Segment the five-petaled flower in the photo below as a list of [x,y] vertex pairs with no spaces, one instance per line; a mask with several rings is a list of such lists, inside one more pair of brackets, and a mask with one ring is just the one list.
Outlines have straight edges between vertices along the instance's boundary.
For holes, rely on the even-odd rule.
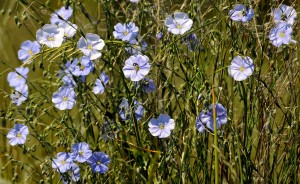
[[93,93],[96,94],[103,94],[105,89],[105,85],[109,82],[109,77],[104,73],[106,72],[102,72],[99,78],[97,79],[96,79],[94,88],[93,89]]
[[135,39],[138,35],[139,28],[135,26],[135,24],[131,22],[127,23],[129,24],[124,23],[124,24],[119,23],[114,26],[115,32],[114,30],[113,34],[116,39],[120,39],[120,40],[129,42],[133,39]]
[[14,146],[18,144],[18,145],[22,145],[26,142],[26,138],[29,133],[28,127],[25,125],[20,124],[16,124],[15,123],[14,128],[10,129],[10,130],[7,135],[7,137],[9,140],[9,144],[13,146]]
[[160,114],[158,118],[157,119],[153,118],[150,120],[148,124],[150,133],[154,136],[158,136],[160,138],[164,138],[168,137],[171,133],[171,129],[172,131],[175,127],[175,121],[169,116],[164,114]]
[[95,173],[99,172],[102,173],[102,174],[107,172],[108,170],[107,164],[109,164],[111,160],[110,159],[108,155],[102,152],[94,152],[92,156],[87,160],[87,162],[91,167],[92,171]]
[[33,42],[29,40],[26,40],[28,41],[24,41],[21,45],[21,49],[18,52],[18,59],[24,62],[30,58],[34,55],[40,52],[40,51],[41,46],[40,45],[37,41],[33,41]]
[[297,16],[297,12],[296,11],[293,7],[285,5],[286,4],[281,4],[279,7],[279,8],[274,9],[274,11],[272,13],[274,17],[274,21],[275,23],[279,23],[279,22],[283,21],[291,25],[294,24],[295,20]]
[[27,84],[23,84],[23,85],[18,86],[14,88],[14,90],[10,96],[11,99],[13,104],[17,105],[15,106],[19,106],[21,105],[23,101],[27,100],[28,96],[28,88]]
[[92,60],[94,60],[98,58],[102,55],[100,51],[101,50],[103,49],[105,45],[104,40],[101,39],[99,35],[90,33],[86,34],[85,38],[82,36],[77,43],[77,48],[82,51],[82,53],[86,56],[87,56]]
[[144,78],[144,76],[148,74],[150,70],[149,58],[147,56],[141,55],[138,55],[134,56],[130,56],[130,58],[125,61],[125,65],[123,68],[123,72],[126,78],[130,78],[133,81],[139,81]]
[[65,22],[72,16],[73,10],[70,6],[66,7],[64,7],[66,6],[62,7],[58,10],[51,14],[51,16],[50,20],[51,24],[59,24]]
[[60,110],[72,109],[73,107],[76,103],[76,95],[74,89],[70,86],[62,86],[64,87],[60,87],[58,91],[53,94],[52,101],[55,105],[55,107],[59,109]]
[[63,152],[59,152],[57,155],[57,158],[53,159],[52,164],[52,168],[57,170],[57,172],[64,173],[70,169],[71,164],[73,164],[73,161],[70,154],[68,153]]
[[219,103],[215,104],[217,105],[214,104],[210,105],[208,111],[206,110],[201,111],[201,112],[197,118],[196,116],[196,127],[199,132],[203,132],[205,129],[206,126],[209,130],[214,131],[213,106],[214,105],[216,114],[216,121],[217,129],[219,129],[222,124],[226,124],[227,120],[227,110]]
[[253,61],[250,57],[246,56],[244,57],[240,56],[236,56],[232,61],[230,66],[228,68],[229,75],[235,79],[233,80],[240,81],[244,80],[247,78],[252,75],[252,74],[254,70],[254,66]]
[[93,61],[91,61],[89,57],[85,56],[82,57],[78,59],[76,57],[72,62],[72,63],[69,68],[70,68],[71,72],[74,76],[85,76],[89,74],[94,69],[94,65]]
[[60,47],[61,46],[63,41],[64,41],[64,29],[57,26],[58,25],[47,24],[42,27],[44,28],[39,29],[36,34],[37,41],[41,44],[44,44],[50,48],[56,47]]
[[178,34],[182,35],[186,32],[192,27],[193,23],[194,22],[190,19],[189,18],[187,14],[182,12],[175,12],[174,15],[174,19],[171,15],[167,17],[166,21],[165,19],[165,24],[168,28],[168,31],[172,33],[173,34],[177,35]]
[[276,25],[275,27],[271,29],[269,36],[269,38],[274,46],[279,47],[284,44],[295,43],[296,43],[296,41],[292,39],[292,33],[293,31],[291,25],[285,22],[281,22],[277,24]]
[[29,71],[29,68],[27,67],[19,67],[15,69],[15,72],[9,72],[7,77],[7,81],[8,81],[10,87],[16,87],[21,86],[25,84],[26,84],[27,75]]
[[77,143],[72,146],[72,151],[71,156],[74,161],[77,161],[81,163],[86,162],[88,158],[92,155],[92,151],[89,147],[89,145],[85,142],[79,142],[81,143]]
[[246,22],[252,19],[254,15],[254,11],[253,9],[248,7],[241,4],[238,4],[234,6],[234,9],[230,10],[229,13],[230,18],[234,21],[237,21]]

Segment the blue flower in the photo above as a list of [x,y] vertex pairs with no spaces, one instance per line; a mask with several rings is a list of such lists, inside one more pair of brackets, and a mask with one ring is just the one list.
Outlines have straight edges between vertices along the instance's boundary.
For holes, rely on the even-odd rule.
[[137,3],[140,1],[138,0],[130,0],[130,2]]
[[156,90],[156,86],[153,80],[149,78],[145,77],[141,82],[136,82],[136,85],[141,85],[143,90],[147,93],[150,93],[155,91]]
[[172,131],[175,127],[175,123],[173,119],[172,120],[170,116],[164,114],[160,114],[158,118],[157,119],[153,118],[152,117],[148,124],[150,133],[154,136],[158,136],[160,138],[164,138],[168,137],[171,133],[171,129]]
[[73,88],[69,86],[62,86],[64,87],[60,87],[58,91],[53,94],[52,101],[55,105],[55,107],[59,109],[60,110],[72,109],[73,107],[76,103],[76,96],[75,92]]
[[25,125],[20,124],[16,124],[15,123],[14,128],[10,129],[10,130],[7,135],[7,137],[9,140],[9,144],[12,146],[14,146],[18,144],[18,145],[22,145],[26,142],[26,138],[29,133],[28,127]]
[[[64,7],[62,7],[58,10],[54,12],[51,16],[50,20],[51,24],[57,24],[62,23],[66,21],[72,16],[73,10],[69,5],[66,9],[65,5]],[[57,16],[59,15],[62,18],[64,19],[61,19]]]
[[89,74],[94,68],[94,64],[90,59],[89,57],[85,56],[84,56],[79,59],[75,58],[70,66],[71,73],[75,76],[85,76]]
[[78,165],[74,163],[71,163],[66,171],[65,174],[61,174],[61,177],[60,177],[64,184],[67,184],[78,181],[80,178],[80,169]]
[[148,74],[150,70],[149,58],[147,56],[141,55],[138,55],[134,56],[130,56],[130,58],[125,61],[125,65],[123,68],[123,72],[126,78],[130,78],[133,81],[139,81],[144,78],[144,76]]
[[41,48],[40,44],[36,41],[33,42],[29,40],[26,40],[28,41],[24,41],[21,45],[21,49],[18,52],[18,59],[24,62],[28,59],[32,57],[34,55],[40,52],[40,48]]
[[274,17],[274,19],[275,23],[279,23],[279,22],[283,21],[291,25],[294,24],[295,20],[297,16],[297,12],[296,11],[293,7],[285,5],[286,4],[282,4],[279,6],[280,7],[273,10],[272,14]]
[[15,87],[14,91],[13,92],[10,96],[11,99],[13,104],[17,105],[15,106],[19,106],[21,105],[23,101],[27,100],[28,96],[28,88],[27,84],[25,84]]
[[269,36],[269,38],[274,46],[279,47],[283,44],[296,43],[296,41],[292,39],[292,33],[293,31],[291,25],[286,23],[287,22],[281,22],[277,24],[276,25],[275,27],[271,29]]
[[76,24],[72,24],[72,23],[67,21],[65,22],[59,23],[58,26],[59,28],[63,28],[64,30],[64,36],[68,38],[69,38],[73,37],[76,33],[78,27]]
[[247,56],[243,57],[239,56],[237,56],[232,60],[231,64],[228,68],[229,75],[235,79],[233,80],[240,81],[244,80],[247,78],[252,75],[252,74],[254,70],[253,60],[249,57]]
[[196,34],[192,33],[190,34],[184,38],[183,37],[183,42],[185,43],[188,48],[189,51],[195,51],[196,49],[200,44],[199,40],[198,39]]
[[9,72],[7,77],[7,81],[8,81],[10,87],[16,87],[24,85],[26,83],[27,75],[29,71],[29,68],[27,67],[23,68],[25,67],[19,67],[14,70],[17,72]]
[[110,160],[109,156],[102,152],[94,152],[92,156],[87,160],[87,162],[91,167],[92,171],[95,173],[99,172],[102,173],[106,173],[108,170],[107,164],[109,164],[111,160]]
[[51,48],[55,47],[59,47],[61,46],[63,41],[64,41],[64,30],[63,28],[59,28],[57,25],[47,24],[43,26],[43,28],[38,30],[36,34],[37,41],[41,44],[45,44],[47,47]]
[[234,9],[229,11],[229,15],[230,17],[233,21],[237,21],[246,22],[252,19],[254,15],[254,11],[253,9],[248,7],[241,4],[238,4],[234,6]]
[[[205,125],[209,130],[214,131],[213,111],[213,105],[215,104],[213,104],[209,107],[209,111],[203,110],[196,119],[196,123],[197,129],[199,132],[203,132],[204,130]],[[219,129],[222,124],[226,124],[227,120],[227,111],[221,104],[217,103],[215,106],[216,114],[216,119],[217,129]]]
[[168,28],[168,31],[172,33],[173,34],[178,35],[178,34],[182,35],[186,32],[192,27],[193,23],[194,22],[190,19],[189,18],[187,14],[182,12],[177,12],[175,13],[174,14],[174,19],[172,16],[168,16],[166,20],[165,19],[165,24]]
[[96,79],[94,88],[93,89],[93,93],[96,94],[103,94],[105,89],[105,85],[109,82],[109,77],[104,73],[106,72],[102,72],[100,78]]
[[86,56],[87,56],[92,60],[94,60],[98,58],[102,55],[100,51],[101,50],[104,48],[105,44],[104,40],[101,39],[99,35],[90,33],[86,34],[85,38],[82,36],[77,43],[77,48],[82,51],[82,53]]
[[61,152],[60,151],[57,155],[57,158],[53,159],[52,164],[52,168],[57,170],[57,172],[64,173],[70,169],[71,164],[73,164],[73,161],[69,153]]
[[143,40],[139,43],[136,39],[132,39],[129,43],[130,43],[130,47],[126,47],[125,49],[128,53],[132,55],[141,54],[141,52],[146,50],[148,45],[147,45],[146,41]]
[[[128,99],[124,98],[119,106],[120,110],[119,112],[120,116],[121,117],[123,121],[128,120],[130,117],[130,107],[128,101]],[[143,108],[142,103],[138,102],[135,99],[134,104],[134,108],[136,119],[139,120],[142,118],[144,111],[144,106]]]
[[127,41],[128,42],[137,37],[139,29],[140,28],[136,27],[134,23],[131,22],[127,24],[126,23],[124,24],[119,23],[114,26],[115,31],[113,33],[114,37],[123,41]]
[[156,37],[158,41],[159,40],[162,39],[163,35],[162,32],[158,32],[160,33],[157,33]]
[[92,155],[92,151],[90,149],[88,144],[84,142],[79,142],[81,143],[77,143],[72,146],[72,151],[71,156],[74,161],[77,161],[81,163],[86,162],[88,158]]

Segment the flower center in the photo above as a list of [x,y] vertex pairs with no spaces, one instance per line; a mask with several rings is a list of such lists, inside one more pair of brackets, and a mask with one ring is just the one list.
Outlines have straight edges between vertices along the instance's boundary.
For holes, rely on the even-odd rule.
[[98,166],[99,165],[102,163],[99,161],[96,162]]
[[92,44],[88,44],[87,48],[90,50],[94,49],[93,48]]
[[30,55],[34,54],[33,53],[32,50],[29,50],[28,53]]
[[18,138],[21,137],[21,133],[18,133],[17,136]]
[[285,36],[284,32],[281,32],[279,35],[281,38]]
[[83,156],[84,152],[81,150],[77,153],[81,156]]
[[163,123],[159,123],[159,129],[162,129],[160,130],[164,129],[164,124]]
[[133,67],[134,66],[136,71],[139,71],[140,68],[138,64],[137,63],[133,63]]
[[84,70],[85,68],[84,64],[83,66],[82,64],[79,68],[81,69],[79,70]]
[[63,102],[64,100],[66,102],[68,99],[67,95],[66,97],[65,95],[63,98]]
[[19,75],[17,77],[18,80],[22,79],[22,77],[23,76]]
[[239,69],[242,73],[245,69],[243,66],[239,68]]
[[133,45],[134,50],[135,49],[138,49],[138,45]]
[[48,41],[54,41],[54,37],[52,35],[48,37]]
[[66,162],[67,161],[63,160],[61,162],[62,165],[66,164]]
[[282,13],[281,18],[282,20],[286,20],[287,19],[287,15],[284,13]]
[[123,35],[124,33],[124,37],[125,36],[129,34],[128,31],[124,31]]
[[179,29],[183,27],[179,24],[177,23],[176,23],[176,27]]

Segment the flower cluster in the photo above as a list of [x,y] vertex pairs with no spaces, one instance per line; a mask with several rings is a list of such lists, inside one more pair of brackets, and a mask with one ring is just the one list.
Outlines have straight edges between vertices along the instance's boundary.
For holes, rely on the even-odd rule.
[[[119,114],[122,120],[124,121],[129,119],[130,117],[130,106],[128,102],[128,99],[124,98],[119,106],[120,109]],[[141,103],[135,100],[134,103],[134,111],[136,119],[139,120],[142,118],[144,112],[144,108]]]
[[56,158],[52,160],[52,168],[57,170],[61,175],[61,178],[64,183],[68,183],[70,181],[77,182],[80,178],[80,167],[74,162],[76,161],[80,163],[84,163],[86,162],[90,165],[93,172],[95,173],[100,172],[100,173],[104,173],[108,171],[108,167],[106,166],[110,163],[110,159],[109,156],[102,152],[95,152],[93,153],[89,146],[86,142],[81,142],[74,144],[72,147],[72,151],[71,153],[61,152],[58,153]]
[[270,41],[271,41],[274,46],[279,47],[284,44],[295,43],[296,43],[296,41],[292,39],[292,35],[293,31],[292,26],[294,23],[297,16],[296,12],[294,8],[283,4],[282,3],[279,7],[273,10],[272,15],[274,19],[275,25],[276,26],[271,29],[269,36]]

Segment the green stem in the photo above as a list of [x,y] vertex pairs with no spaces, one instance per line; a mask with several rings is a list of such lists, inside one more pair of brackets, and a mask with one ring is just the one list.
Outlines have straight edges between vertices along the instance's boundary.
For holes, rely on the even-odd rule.
[[214,91],[212,87],[212,92],[213,112],[214,129],[214,153],[215,161],[214,165],[215,169],[215,183],[219,183],[219,172],[218,155],[218,145],[217,134],[217,130],[216,113],[216,109],[215,100]]

